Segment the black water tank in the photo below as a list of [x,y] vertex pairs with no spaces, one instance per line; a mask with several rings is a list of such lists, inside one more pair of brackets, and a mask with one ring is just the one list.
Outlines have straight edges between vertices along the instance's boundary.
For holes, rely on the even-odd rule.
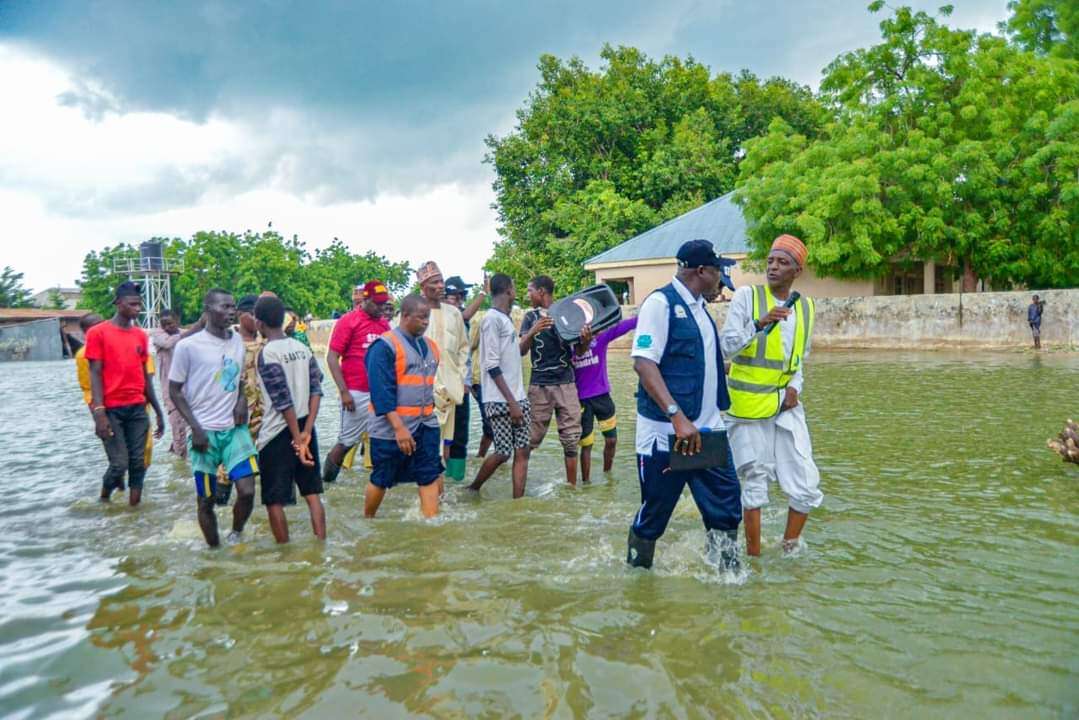
[[163,244],[158,241],[147,241],[140,244],[140,270],[163,270]]

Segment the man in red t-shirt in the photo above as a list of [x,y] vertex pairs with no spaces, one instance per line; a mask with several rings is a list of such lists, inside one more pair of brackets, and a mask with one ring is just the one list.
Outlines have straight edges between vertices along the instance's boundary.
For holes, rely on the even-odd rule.
[[330,339],[327,364],[339,392],[342,406],[339,438],[337,443],[328,453],[324,461],[323,482],[330,483],[336,481],[342,462],[350,449],[360,443],[362,435],[366,432],[369,412],[370,390],[366,368],[364,362],[367,350],[376,339],[390,330],[386,307],[392,305],[390,296],[384,284],[377,279],[364,284],[362,305],[338,319]]
[[145,332],[133,323],[143,308],[139,284],[126,282],[117,287],[114,303],[116,310],[112,320],[97,324],[87,332],[85,355],[90,367],[92,410],[97,436],[103,441],[110,465],[103,478],[101,500],[107,502],[114,489],[123,490],[125,471],[128,475],[129,503],[133,506],[139,504],[146,470],[144,452],[149,425],[145,407],[148,401],[155,411],[157,421],[154,436],[159,439],[164,433],[164,417],[147,367],[150,361],[148,338]]

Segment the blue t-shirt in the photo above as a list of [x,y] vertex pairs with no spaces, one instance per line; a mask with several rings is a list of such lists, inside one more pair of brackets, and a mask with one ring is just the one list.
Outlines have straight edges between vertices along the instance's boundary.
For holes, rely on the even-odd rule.
[[1028,308],[1028,321],[1033,324],[1040,324],[1042,317],[1042,309],[1043,303],[1039,302],[1040,303],[1032,303]]

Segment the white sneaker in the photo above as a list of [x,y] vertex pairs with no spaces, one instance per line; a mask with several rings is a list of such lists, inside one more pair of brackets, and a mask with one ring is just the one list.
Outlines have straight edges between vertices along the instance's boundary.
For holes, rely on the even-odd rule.
[[233,545],[237,544],[243,541],[243,537],[242,532],[238,532],[234,530],[227,535],[226,539],[226,543]]

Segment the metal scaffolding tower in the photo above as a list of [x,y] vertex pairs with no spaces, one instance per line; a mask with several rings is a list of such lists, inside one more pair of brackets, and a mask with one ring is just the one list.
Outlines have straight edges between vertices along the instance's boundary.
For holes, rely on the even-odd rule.
[[146,329],[158,328],[161,311],[171,307],[171,276],[184,272],[183,262],[165,259],[162,250],[162,243],[149,241],[141,244],[139,256],[114,259],[113,273],[126,275],[128,279],[141,285],[143,304],[143,311],[140,315],[139,322],[140,326]]

